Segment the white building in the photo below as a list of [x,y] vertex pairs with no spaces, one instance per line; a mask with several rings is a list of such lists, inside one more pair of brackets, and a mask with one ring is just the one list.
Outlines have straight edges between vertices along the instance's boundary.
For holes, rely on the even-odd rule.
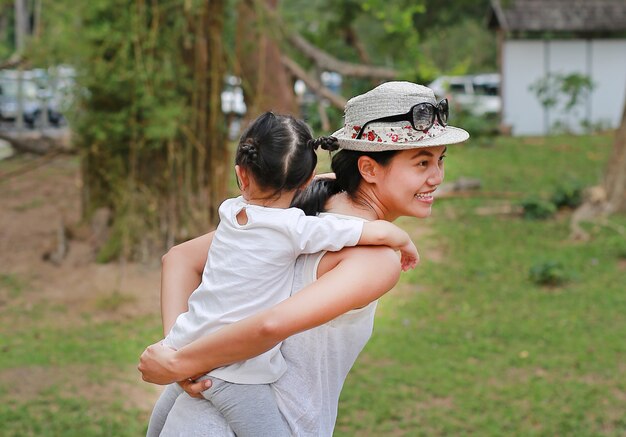
[[[584,124],[614,129],[619,124],[626,99],[626,0],[491,0],[489,26],[497,31],[498,39],[499,66],[501,75],[502,123],[511,127],[512,135],[544,135],[550,133],[557,126],[576,132],[582,131]],[[542,104],[531,87],[550,75],[569,75],[574,73],[590,77],[594,86],[591,93],[583,97],[578,104],[569,111],[565,109],[565,95],[561,94],[555,106],[547,107]]]

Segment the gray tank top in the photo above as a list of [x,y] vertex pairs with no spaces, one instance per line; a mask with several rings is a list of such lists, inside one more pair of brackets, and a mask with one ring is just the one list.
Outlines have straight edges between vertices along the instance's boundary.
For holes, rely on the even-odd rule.
[[[287,372],[273,384],[279,408],[296,436],[332,436],[336,420],[339,397],[344,381],[353,364],[372,334],[373,324],[377,300],[365,307],[348,312],[323,325],[288,338],[282,344],[281,351],[287,363]],[[316,254],[300,256],[296,262],[293,289],[294,293],[316,280],[318,266],[324,252]]]

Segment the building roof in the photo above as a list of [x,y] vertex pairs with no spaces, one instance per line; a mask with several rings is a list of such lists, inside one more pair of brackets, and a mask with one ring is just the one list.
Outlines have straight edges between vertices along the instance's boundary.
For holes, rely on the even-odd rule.
[[603,33],[622,32],[626,31],[626,0],[491,0],[491,10],[489,22],[489,27],[498,28],[510,32],[562,32],[585,33]]

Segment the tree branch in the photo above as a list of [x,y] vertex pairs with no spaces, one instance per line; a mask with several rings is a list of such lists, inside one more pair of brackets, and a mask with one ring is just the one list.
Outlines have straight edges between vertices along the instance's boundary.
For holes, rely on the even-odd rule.
[[281,35],[282,39],[288,42],[305,56],[313,61],[319,68],[336,72],[346,76],[385,79],[394,79],[398,77],[398,72],[393,69],[368,65],[351,63],[342,61],[313,45],[303,37],[297,33],[289,30],[276,11],[272,10],[263,1],[255,0],[246,0],[249,2],[254,3],[265,13],[266,17],[271,23],[273,28],[278,30]]
[[346,103],[346,99],[339,95],[334,93],[327,88],[315,78],[307,73],[294,61],[286,56],[282,56],[281,60],[284,66],[296,77],[300,79],[318,96],[326,99],[334,106],[342,110],[344,109]]
[[18,55],[14,54],[6,60],[0,61],[0,69],[10,69],[18,67],[21,64],[25,63],[26,61],[25,59]]
[[344,32],[346,43],[351,46],[355,48],[359,57],[360,61],[364,64],[371,64],[371,59],[364,45],[360,39],[352,26],[348,26]]
[[300,35],[295,33],[290,33],[286,35],[291,44],[303,54],[314,62],[319,67],[326,70],[337,72],[345,76],[385,79],[393,79],[399,75],[395,70],[387,68],[346,62],[340,60],[323,51],[310,43]]
[[17,152],[26,153],[31,153],[37,155],[46,155],[51,152],[68,153],[73,153],[71,141],[71,136],[68,131],[60,131],[52,135],[43,134],[38,131],[26,131],[22,133],[0,132],[0,139],[4,140],[10,143]]

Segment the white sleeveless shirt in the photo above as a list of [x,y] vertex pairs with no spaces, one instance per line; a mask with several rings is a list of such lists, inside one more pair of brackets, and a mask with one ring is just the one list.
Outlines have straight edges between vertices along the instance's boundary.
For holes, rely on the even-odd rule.
[[[321,437],[332,436],[337,416],[337,410],[340,393],[347,375],[372,333],[377,300],[364,307],[347,313],[323,325],[288,338],[282,344],[281,351],[287,363],[287,370],[280,379],[272,384],[277,398],[279,408],[292,430],[294,436],[309,436]],[[294,293],[316,280],[318,265],[324,253],[299,256],[295,266]]]

